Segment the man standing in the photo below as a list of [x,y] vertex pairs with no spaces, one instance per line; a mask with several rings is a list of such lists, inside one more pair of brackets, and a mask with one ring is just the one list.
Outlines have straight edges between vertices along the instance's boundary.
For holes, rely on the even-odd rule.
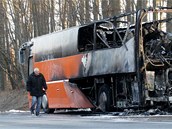
[[43,90],[47,90],[47,87],[45,79],[43,75],[43,74],[40,73],[38,68],[34,68],[34,72],[28,77],[27,86],[27,91],[31,93],[30,94],[32,97],[32,101],[30,110],[32,115],[33,113],[34,115],[35,105],[36,107],[36,116],[38,116],[40,112],[41,105],[42,99],[42,97],[45,91]]

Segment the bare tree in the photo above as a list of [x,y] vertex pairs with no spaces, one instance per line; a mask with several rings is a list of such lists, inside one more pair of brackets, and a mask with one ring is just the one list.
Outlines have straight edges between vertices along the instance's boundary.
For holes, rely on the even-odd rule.
[[86,23],[89,23],[90,21],[90,3],[89,5],[90,1],[91,0],[85,0],[85,15]]
[[99,10],[99,5],[100,7],[99,2],[100,4],[99,0],[94,0],[92,4],[93,4],[93,12],[94,20],[98,20],[100,15]]
[[85,0],[79,0],[78,3],[78,14],[79,16],[78,17],[80,25],[81,24],[85,24]]
[[76,13],[77,15],[76,11],[77,13],[76,8],[76,1],[74,1],[68,0],[68,10],[67,13],[68,11],[67,16],[68,21],[67,19],[68,23],[68,27],[76,26],[76,20],[77,18]]
[[[0,28],[1,32],[0,30],[0,53],[3,53],[1,52],[5,50],[3,49],[4,47],[4,40],[5,42],[4,35],[4,29],[5,17],[5,13],[6,15],[5,11],[2,1],[0,1],[0,20],[1,18]],[[4,63],[2,54],[0,54],[0,61],[1,59],[0,68],[0,90],[4,90],[4,70],[3,65]]]
[[104,0],[100,1],[102,2],[101,6],[102,5],[101,9],[102,7],[102,13],[103,19],[107,18],[109,15],[109,9],[108,4],[108,0]]
[[49,6],[50,9],[50,32],[53,32],[55,29],[55,1],[54,0],[50,0],[50,5],[49,3],[50,7]]
[[66,27],[66,10],[67,4],[66,0],[58,0],[58,6],[60,14],[58,15],[60,15],[59,18],[61,22],[62,29],[65,29]]
[[[167,32],[172,32],[172,27],[171,29],[172,23],[171,22],[167,24]],[[167,0],[167,5],[168,7],[172,7],[172,1],[171,0]],[[167,18],[170,18],[172,14],[167,14]]]
[[[120,5],[121,1],[119,0],[109,0],[109,5],[110,3],[109,7],[110,5],[110,16],[119,15],[121,12],[121,6]],[[106,8],[106,7],[105,6],[105,8]]]

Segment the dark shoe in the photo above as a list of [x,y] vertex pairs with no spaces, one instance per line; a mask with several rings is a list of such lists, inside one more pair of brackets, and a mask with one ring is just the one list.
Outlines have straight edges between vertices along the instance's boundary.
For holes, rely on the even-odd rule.
[[40,113],[36,112],[36,116],[39,116],[39,114]]
[[31,115],[35,114],[34,113],[34,110],[31,110]]

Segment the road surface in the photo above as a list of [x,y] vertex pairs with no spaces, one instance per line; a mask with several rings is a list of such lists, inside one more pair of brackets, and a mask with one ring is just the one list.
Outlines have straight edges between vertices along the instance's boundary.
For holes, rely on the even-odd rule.
[[106,115],[100,114],[96,114],[91,115],[91,114],[87,115],[80,113],[75,114],[67,113],[44,114],[42,114],[38,117],[30,114],[30,112],[7,112],[3,113],[0,113],[0,129],[172,129],[172,117],[171,115],[167,115],[147,116],[116,116],[105,114]]

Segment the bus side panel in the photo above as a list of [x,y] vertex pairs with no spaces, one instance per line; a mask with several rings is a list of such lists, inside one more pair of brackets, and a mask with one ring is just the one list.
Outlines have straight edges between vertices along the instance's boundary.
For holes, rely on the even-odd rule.
[[41,73],[43,73],[45,78],[47,82],[52,81],[54,81],[66,79],[79,77],[79,70],[81,63],[81,59],[83,55],[81,54],[79,55],[71,56],[63,58],[59,58],[51,60],[49,60],[41,62],[35,62],[34,67],[38,67],[39,68]]
[[46,79],[46,81],[54,81],[66,79],[79,78],[93,76],[98,76],[110,74],[121,73],[130,73],[135,72],[135,57],[134,48],[135,50],[134,42],[134,38],[132,38],[124,45],[119,48],[104,49],[102,50],[93,51],[82,54],[75,55],[61,58],[57,58],[52,60],[48,60],[40,62],[36,62],[33,67],[38,67],[40,70],[44,75]]
[[131,73],[136,72],[135,65],[135,47],[134,42],[135,44],[134,38],[131,38],[129,41],[122,46],[118,48],[105,49],[94,51],[84,54],[81,60],[82,64],[82,66],[80,70],[82,73],[79,74],[85,77],[89,76],[104,75],[120,73]]
[[75,84],[72,84],[68,82],[60,81],[58,82],[53,82],[48,84],[48,88],[47,92],[48,102],[49,108],[92,108],[94,107],[81,91],[78,88]]

